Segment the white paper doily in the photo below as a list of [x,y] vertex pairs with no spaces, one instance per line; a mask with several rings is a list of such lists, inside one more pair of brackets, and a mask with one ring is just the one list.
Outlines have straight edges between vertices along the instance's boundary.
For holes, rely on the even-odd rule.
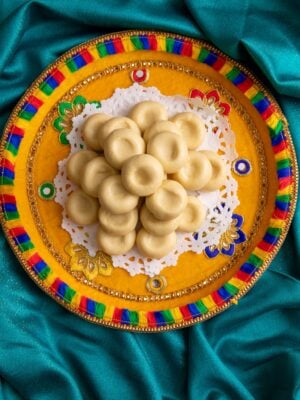
[[[73,118],[73,127],[68,136],[70,144],[70,154],[68,158],[63,160],[58,163],[59,170],[54,182],[56,189],[55,201],[64,207],[66,197],[77,187],[66,178],[66,164],[69,157],[79,150],[86,147],[81,136],[81,127],[85,119],[92,114],[102,112],[115,116],[127,116],[130,110],[135,104],[145,100],[158,101],[166,106],[170,118],[175,114],[186,111],[191,111],[199,114],[204,121],[207,129],[207,134],[204,142],[198,149],[212,150],[219,153],[226,163],[227,174],[225,189],[207,193],[199,191],[191,193],[200,198],[207,208],[207,217],[197,235],[190,233],[177,233],[177,247],[165,257],[159,260],[150,260],[142,257],[135,247],[123,256],[112,256],[113,267],[120,267],[125,269],[133,276],[140,273],[152,276],[159,274],[161,270],[167,266],[176,265],[179,255],[189,250],[199,254],[208,246],[218,244],[220,237],[230,227],[233,211],[240,204],[237,195],[237,183],[231,174],[231,162],[238,157],[235,148],[235,136],[231,129],[227,118],[219,113],[212,104],[208,105],[198,98],[193,100],[180,96],[163,96],[155,86],[147,88],[135,83],[127,89],[116,89],[112,97],[102,101],[100,109],[96,104],[86,104],[81,114]],[[98,224],[82,227],[78,226],[68,219],[64,209],[63,213],[62,226],[70,235],[73,243],[83,245],[88,251],[92,257],[99,250],[96,240],[96,235]]]

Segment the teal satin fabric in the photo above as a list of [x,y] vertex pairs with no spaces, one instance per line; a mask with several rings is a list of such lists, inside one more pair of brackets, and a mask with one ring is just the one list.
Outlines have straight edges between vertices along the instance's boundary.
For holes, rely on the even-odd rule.
[[[197,400],[300,399],[300,256],[300,213],[299,208],[287,240],[269,269],[239,305],[209,321],[187,329],[159,334],[134,334],[111,330],[90,324],[73,315],[57,304],[34,285],[22,269],[1,234],[0,277],[0,399],[60,400],[65,399],[130,399],[158,400],[193,399]],[[250,66],[273,90],[288,119],[298,155],[300,154],[300,26],[299,21],[300,7],[297,1],[281,1],[263,2],[259,0],[238,1],[170,0],[126,0],[101,1],[63,0],[1,0],[0,6],[0,124],[2,128],[18,98],[47,65],[71,47],[103,33],[135,28],[171,31],[209,40],[226,53]]]

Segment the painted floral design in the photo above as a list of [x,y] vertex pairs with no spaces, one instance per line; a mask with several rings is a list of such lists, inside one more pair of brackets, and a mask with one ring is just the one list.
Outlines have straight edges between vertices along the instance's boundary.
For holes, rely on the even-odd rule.
[[242,216],[238,214],[232,214],[232,221],[227,231],[223,233],[218,244],[219,245],[207,246],[204,251],[209,258],[213,258],[220,254],[231,256],[234,254],[236,245],[246,241],[246,236],[244,232],[243,232],[241,228],[243,224],[244,220]]
[[216,110],[221,114],[225,116],[228,116],[231,108],[229,104],[224,102],[221,102],[219,93],[215,90],[210,91],[206,93],[203,92],[195,88],[192,88],[190,92],[189,97],[193,99],[195,99],[200,98],[205,105],[213,105]]
[[65,249],[66,253],[70,256],[70,267],[72,271],[79,271],[83,273],[88,280],[94,280],[98,275],[111,276],[113,267],[111,257],[107,255],[101,251],[98,251],[94,257],[90,256],[86,248],[80,245],[74,244],[71,242],[66,245]]
[[99,108],[102,104],[98,101],[93,101],[89,102],[82,96],[77,96],[70,102],[60,102],[58,108],[58,112],[59,116],[54,120],[53,124],[55,128],[59,131],[59,139],[61,144],[69,145],[69,143],[67,138],[67,134],[72,130],[72,118],[78,115],[83,111],[84,107],[87,103],[96,104]]

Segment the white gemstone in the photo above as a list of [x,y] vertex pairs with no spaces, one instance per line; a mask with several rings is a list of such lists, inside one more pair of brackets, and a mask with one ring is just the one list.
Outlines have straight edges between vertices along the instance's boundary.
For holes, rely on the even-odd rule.
[[47,194],[48,196],[51,192],[50,188],[47,187],[43,189],[43,194],[47,196]]
[[138,70],[136,73],[137,78],[142,78],[144,76],[144,72],[142,70]]
[[247,168],[247,166],[245,162],[241,162],[243,163],[240,163],[239,167],[240,171],[245,171]]

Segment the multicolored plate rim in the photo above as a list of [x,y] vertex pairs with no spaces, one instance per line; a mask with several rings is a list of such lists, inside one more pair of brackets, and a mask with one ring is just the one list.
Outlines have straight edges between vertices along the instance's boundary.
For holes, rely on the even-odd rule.
[[[5,128],[1,143],[0,186],[1,214],[1,222],[8,241],[25,270],[36,283],[49,295],[69,310],[90,321],[110,327],[133,331],[156,332],[185,327],[210,318],[236,303],[254,284],[266,269],[278,251],[286,236],[295,210],[298,182],[298,170],[294,148],[285,118],[274,98],[247,69],[231,59],[206,42],[168,33],[141,31],[126,31],[96,38],[72,49],[47,68],[28,90],[17,104]],[[67,76],[59,69],[63,64],[72,75],[93,61],[90,49],[96,49],[99,58],[108,57],[113,54],[138,50],[163,51],[191,58],[207,65],[224,76],[243,93],[258,111],[269,130],[272,146],[277,167],[278,189],[273,213],[262,241],[257,244],[249,258],[231,278],[220,288],[195,302],[178,307],[157,311],[136,311],[109,306],[95,301],[77,292],[57,276],[40,256],[29,236],[22,225],[18,225],[19,216],[17,200],[10,190],[14,183],[14,168],[18,150],[26,131],[13,123],[18,117],[30,121],[38,111],[43,103],[37,94],[42,92],[49,97]]]

